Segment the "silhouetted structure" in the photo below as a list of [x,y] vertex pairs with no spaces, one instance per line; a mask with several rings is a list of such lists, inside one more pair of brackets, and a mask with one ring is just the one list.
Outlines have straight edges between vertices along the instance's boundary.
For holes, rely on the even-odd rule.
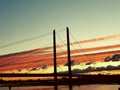
[[[68,69],[68,73],[66,74],[58,74],[57,71],[56,49],[56,34],[54,29],[53,34],[53,47],[54,55],[53,53],[54,59],[54,73],[52,74],[3,74],[5,73],[0,74],[0,77],[54,77],[54,79],[44,80],[29,80],[23,81],[19,80],[11,81],[6,81],[0,80],[1,85],[2,83],[1,87],[4,86],[2,87],[6,86],[10,88],[8,89],[11,90],[12,87],[25,86],[40,86],[44,85],[51,86],[49,85],[55,86],[54,89],[57,90],[57,85],[69,85],[69,90],[72,90],[72,85],[77,85],[94,84],[120,84],[120,75],[90,75],[72,74],[71,67],[71,65],[72,61],[71,63],[70,52],[70,44],[69,33],[69,29],[68,27],[66,28],[67,32],[67,44],[68,60],[68,64],[67,62]],[[117,56],[113,56],[113,59],[120,59],[120,55],[115,55]],[[110,58],[106,58],[106,61],[110,61],[108,59]],[[91,63],[88,63],[89,66],[92,62],[89,62]],[[120,90],[120,88],[118,89],[119,90]],[[57,78],[58,77],[60,78]],[[72,78],[73,77],[75,78]]]
[[70,45],[69,32],[69,28],[67,26],[66,30],[67,28],[67,46],[68,58],[68,70],[69,74],[68,72],[69,76],[69,78],[71,82],[72,76],[71,67],[71,63],[70,50]]
[[11,90],[12,86],[10,84],[9,86],[9,90]]
[[53,47],[54,55],[53,53],[54,57],[54,85],[55,85],[54,89],[57,90],[57,67],[56,54],[56,34],[54,29],[53,34]]

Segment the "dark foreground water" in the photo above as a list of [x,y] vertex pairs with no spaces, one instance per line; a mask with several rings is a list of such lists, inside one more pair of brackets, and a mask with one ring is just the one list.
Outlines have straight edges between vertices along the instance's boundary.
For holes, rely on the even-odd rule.
[[[73,85],[72,90],[119,90],[118,87],[119,89],[120,85],[83,85],[79,86],[74,86]],[[35,86],[33,87],[13,87],[12,90],[54,90],[54,86]],[[58,86],[58,90],[69,90],[69,87],[67,86]],[[8,87],[0,87],[0,90],[9,90]]]

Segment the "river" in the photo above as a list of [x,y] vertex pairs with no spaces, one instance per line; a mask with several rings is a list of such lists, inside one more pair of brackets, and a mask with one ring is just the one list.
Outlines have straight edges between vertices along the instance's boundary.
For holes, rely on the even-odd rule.
[[[119,90],[118,87],[119,89],[120,85],[103,85],[98,84],[94,85],[88,85],[74,86],[73,85],[72,90]],[[31,86],[29,87],[12,87],[12,90],[54,90],[54,86]],[[69,90],[69,87],[67,86],[58,86],[58,90]],[[9,90],[8,87],[0,87],[0,90]]]

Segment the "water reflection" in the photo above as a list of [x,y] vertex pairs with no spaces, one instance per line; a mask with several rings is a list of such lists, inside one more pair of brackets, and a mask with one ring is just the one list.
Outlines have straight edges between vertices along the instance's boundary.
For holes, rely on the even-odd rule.
[[[120,86],[120,85],[83,85],[79,86],[57,86],[57,89],[60,90],[118,90],[118,89]],[[29,87],[12,87],[12,90],[55,90],[54,87],[55,86],[33,86]],[[5,88],[1,87],[0,86],[0,90],[9,90],[8,87],[3,87]]]

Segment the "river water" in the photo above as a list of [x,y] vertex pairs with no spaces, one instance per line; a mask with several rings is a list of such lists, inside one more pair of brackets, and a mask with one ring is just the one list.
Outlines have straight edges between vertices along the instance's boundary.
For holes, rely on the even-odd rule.
[[[72,90],[119,90],[118,87],[119,89],[120,85],[82,85],[80,86],[72,86]],[[54,86],[31,86],[29,87],[12,87],[12,90],[54,90]],[[70,90],[69,87],[70,86],[58,86],[58,90]],[[0,90],[9,90],[8,87],[0,87]]]

